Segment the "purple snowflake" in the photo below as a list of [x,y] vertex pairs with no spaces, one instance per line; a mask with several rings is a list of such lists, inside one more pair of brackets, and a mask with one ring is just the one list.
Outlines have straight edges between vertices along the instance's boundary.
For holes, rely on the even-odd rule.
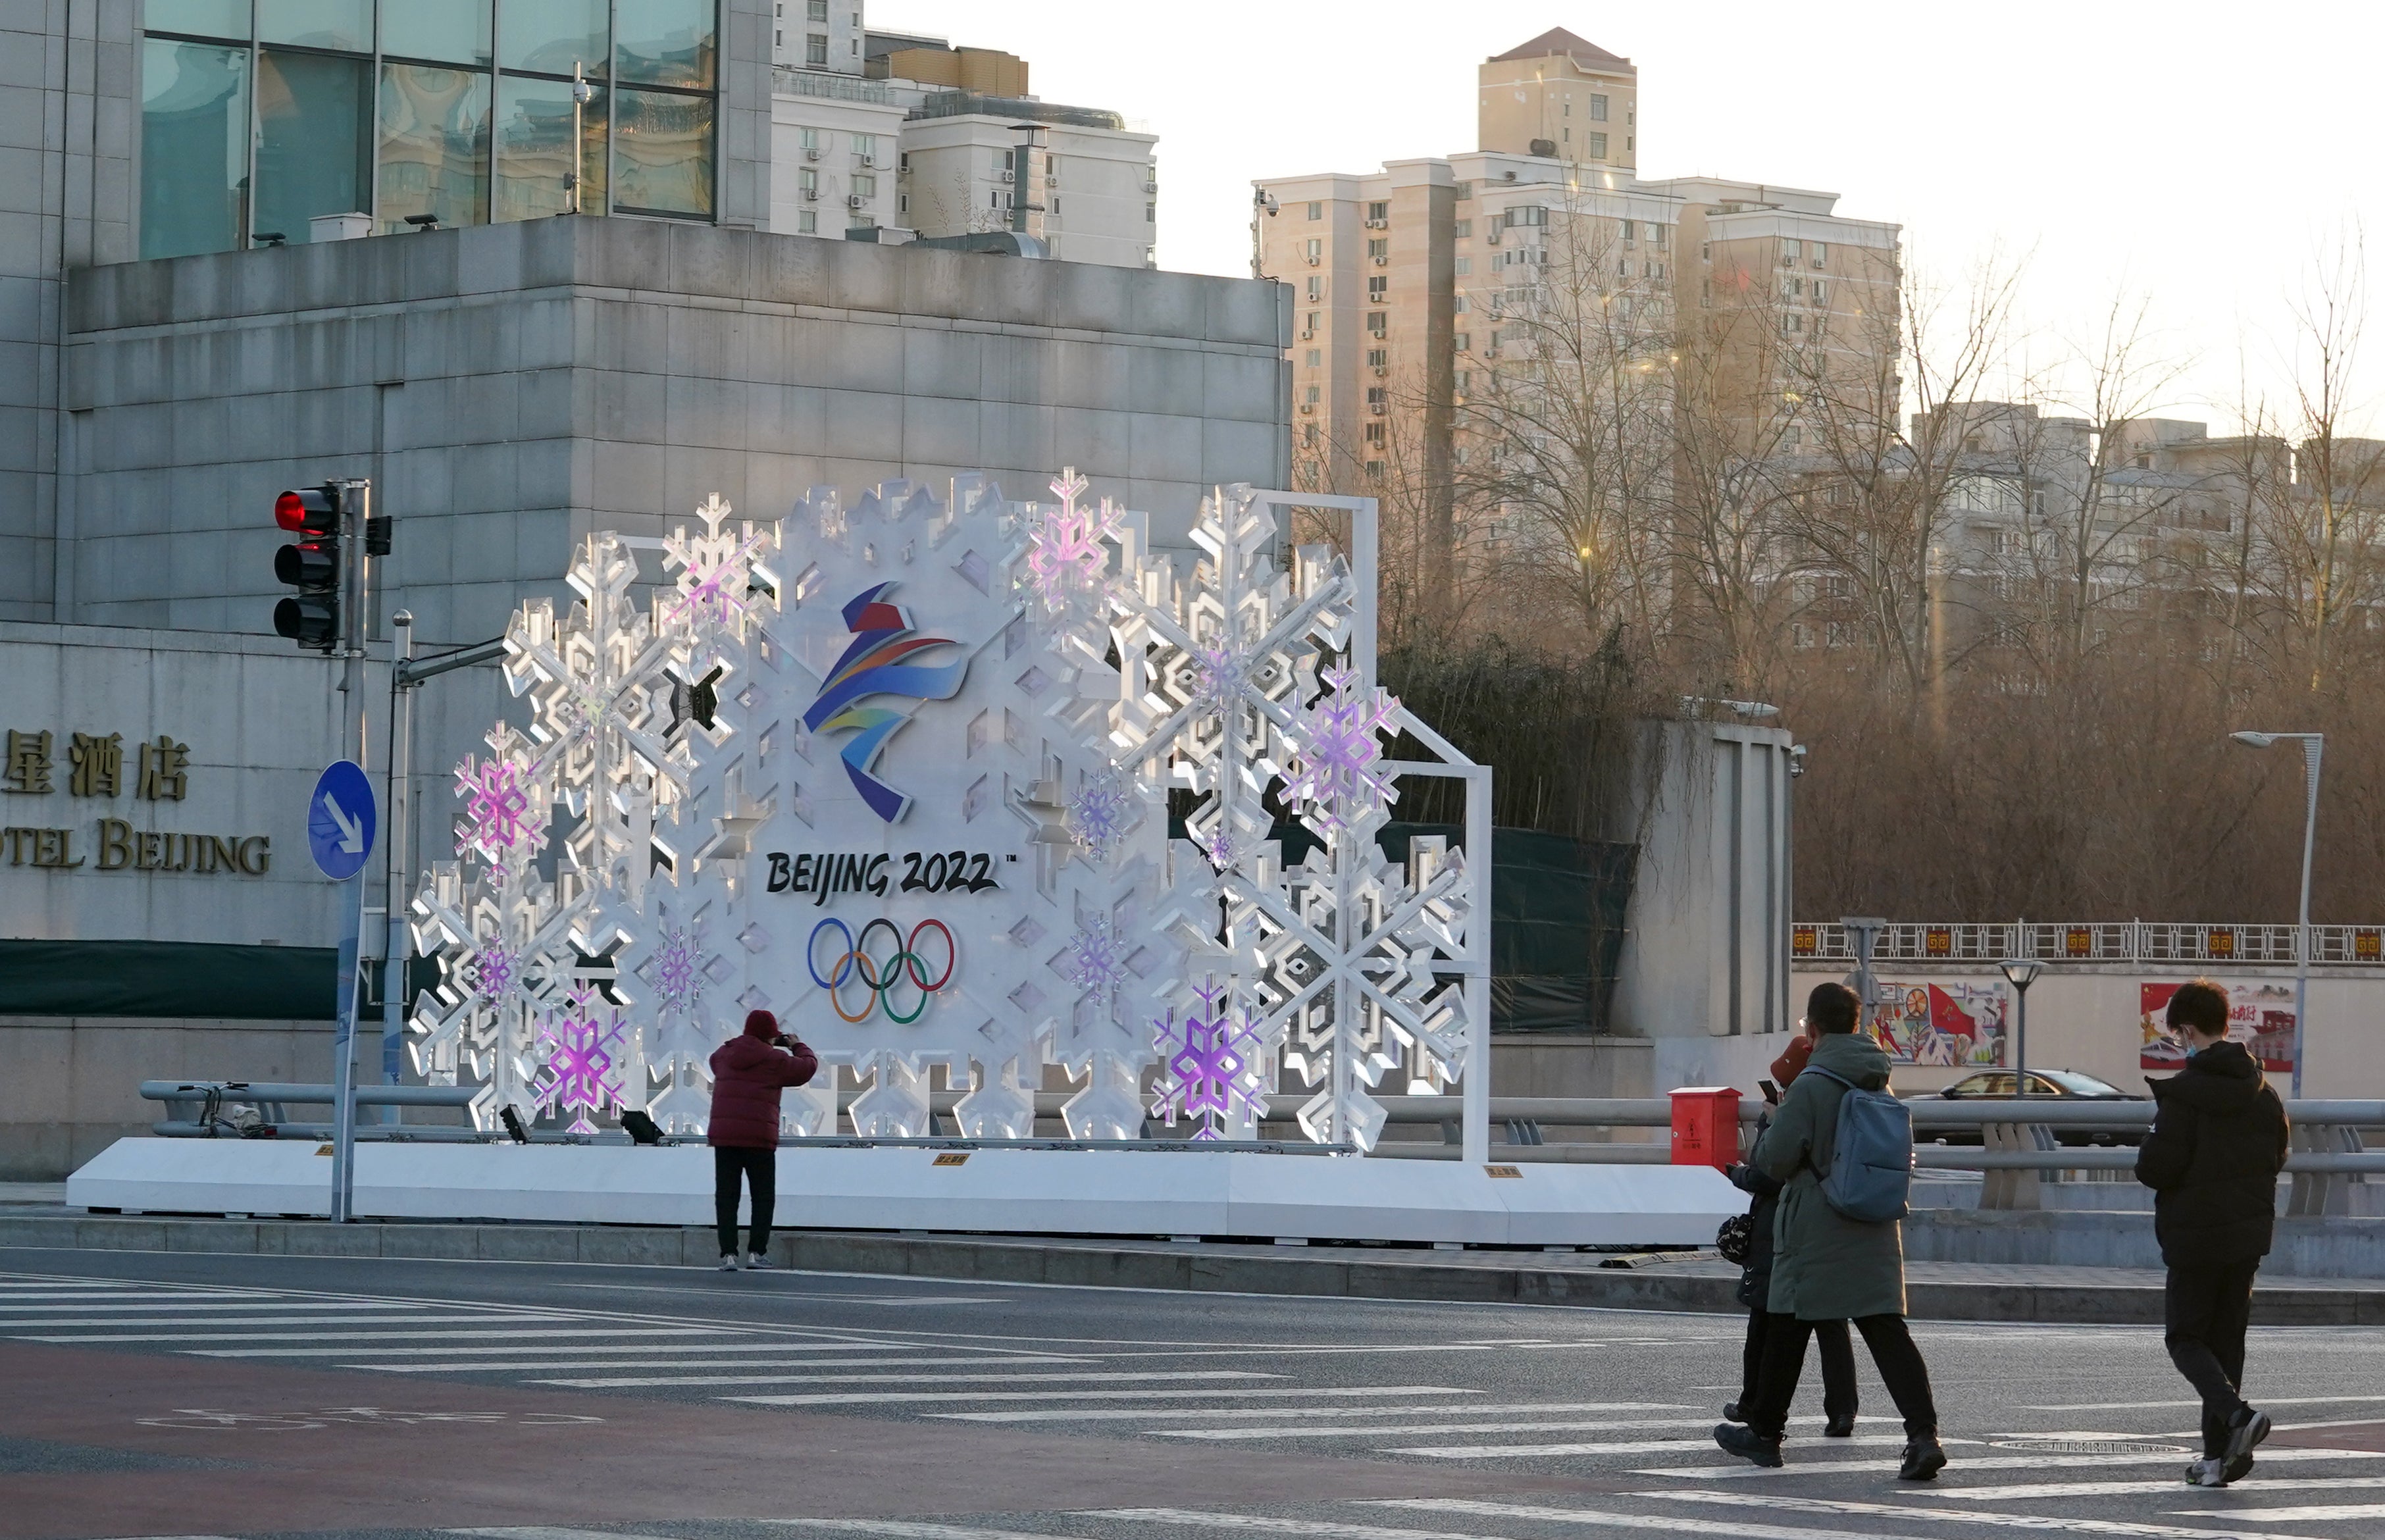
[[458,855],[475,854],[495,862],[518,851],[533,835],[529,817],[532,805],[521,765],[509,757],[494,757],[476,763],[468,757],[456,770],[457,795],[466,799],[466,826],[456,834]]
[[1049,964],[1072,986],[1093,995],[1102,1005],[1111,1005],[1131,973],[1130,960],[1135,949],[1132,942],[1107,916],[1082,917],[1078,929]]
[[618,1012],[603,1008],[591,991],[584,988],[572,991],[563,1009],[541,1022],[540,1033],[546,1058],[532,1083],[535,1108],[541,1112],[572,1111],[578,1114],[567,1131],[582,1134],[596,1132],[587,1114],[603,1111],[620,1103],[621,1091],[611,1049],[627,1033],[629,1024]]
[[699,539],[692,543],[693,552],[678,579],[678,601],[665,618],[667,624],[678,621],[682,616],[718,626],[753,613],[744,595],[751,585],[755,555],[768,540],[767,532],[755,532],[749,527],[744,540],[723,535],[717,542]]
[[1133,821],[1136,808],[1123,778],[1113,769],[1106,768],[1080,779],[1079,785],[1068,802],[1067,825],[1075,841],[1097,861],[1107,859],[1111,847],[1124,838]]
[[1219,713],[1229,708],[1240,699],[1251,678],[1249,656],[1230,643],[1213,639],[1203,643],[1194,649],[1188,682],[1191,702],[1205,713]]
[[1071,469],[1049,484],[1062,500],[1058,507],[1045,509],[1028,530],[1027,582],[1045,613],[1060,616],[1075,609],[1102,588],[1110,556],[1105,542],[1119,531],[1119,516],[1114,504],[1105,497],[1091,509],[1078,506],[1089,483]]
[[1195,842],[1213,867],[1221,872],[1233,865],[1237,854],[1231,833],[1228,816],[1221,812],[1211,834],[1205,839]]
[[1363,689],[1354,670],[1334,669],[1324,675],[1329,691],[1300,717],[1282,795],[1285,803],[1329,833],[1355,825],[1380,806],[1396,801],[1396,792],[1380,769],[1380,734],[1392,732],[1400,703],[1386,691]]
[[701,995],[703,980],[699,970],[701,956],[697,940],[684,928],[664,926],[661,944],[640,971],[655,988],[658,1010],[681,1011],[692,1008]]
[[1150,1112],[1171,1129],[1180,1115],[1196,1124],[1191,1137],[1204,1141],[1221,1138],[1226,1121],[1245,1115],[1255,1118],[1265,1111],[1259,1067],[1262,1045],[1256,1026],[1219,1003],[1223,991],[1213,983],[1199,988],[1200,1007],[1179,1020],[1173,1008],[1155,1024],[1155,1046],[1162,1059],[1162,1072]]
[[493,1007],[504,999],[513,987],[518,970],[518,956],[500,942],[493,939],[481,943],[474,954],[458,967],[458,981],[469,989],[483,1008]]

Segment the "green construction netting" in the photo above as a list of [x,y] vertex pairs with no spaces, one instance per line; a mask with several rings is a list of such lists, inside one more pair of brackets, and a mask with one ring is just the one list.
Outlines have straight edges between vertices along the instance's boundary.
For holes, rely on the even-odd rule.
[[[181,1018],[224,1020],[329,1020],[334,1017],[338,952],[331,948],[135,941],[67,941],[0,939],[0,1016]],[[409,962],[408,982],[414,993],[437,981],[437,963],[418,958]],[[367,1007],[379,1010],[378,963],[367,963]]]

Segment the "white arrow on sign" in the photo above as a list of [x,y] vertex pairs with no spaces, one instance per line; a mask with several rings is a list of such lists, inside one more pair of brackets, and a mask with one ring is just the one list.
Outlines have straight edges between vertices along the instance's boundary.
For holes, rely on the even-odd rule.
[[364,849],[362,830],[359,824],[346,816],[331,794],[326,793],[322,799],[329,815],[341,831],[342,836],[338,847],[343,853],[358,854]]

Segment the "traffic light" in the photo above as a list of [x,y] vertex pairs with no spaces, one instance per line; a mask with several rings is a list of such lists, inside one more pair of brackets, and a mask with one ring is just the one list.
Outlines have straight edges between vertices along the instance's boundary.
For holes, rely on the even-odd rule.
[[296,543],[278,548],[273,567],[277,581],[297,591],[279,601],[274,617],[275,632],[304,648],[330,653],[338,648],[342,635],[343,537],[342,482],[281,492],[274,508],[278,527],[299,536]]

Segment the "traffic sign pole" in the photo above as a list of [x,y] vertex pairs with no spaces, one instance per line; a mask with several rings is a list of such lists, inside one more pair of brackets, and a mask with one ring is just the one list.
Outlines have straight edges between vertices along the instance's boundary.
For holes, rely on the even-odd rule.
[[333,1078],[335,1093],[332,1184],[330,1208],[332,1222],[344,1224],[352,1216],[355,1128],[354,1073],[355,1036],[360,993],[360,944],[366,866],[374,843],[378,816],[370,782],[357,763],[343,759],[327,768],[317,781],[308,808],[306,830],[310,854],[322,873],[342,885],[342,937],[339,955]]

